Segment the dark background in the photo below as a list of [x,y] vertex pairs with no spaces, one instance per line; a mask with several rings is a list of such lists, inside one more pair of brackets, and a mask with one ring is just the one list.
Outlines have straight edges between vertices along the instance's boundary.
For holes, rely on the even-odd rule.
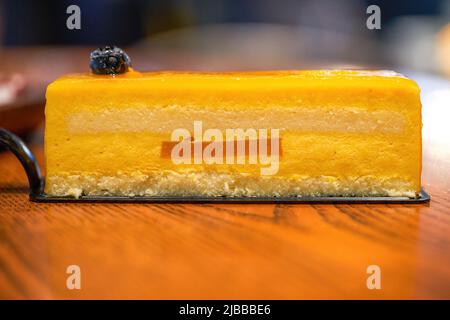
[[[383,23],[388,24],[401,16],[421,15],[438,17],[442,15],[448,2],[444,0],[410,0],[406,1],[384,0],[283,0],[219,0],[209,1],[193,0],[189,1],[179,0],[50,0],[43,1],[34,0],[4,0],[2,7],[2,28],[3,32],[2,43],[6,46],[26,45],[73,44],[94,45],[115,42],[119,45],[130,45],[143,38],[174,29],[192,26],[222,23],[267,23],[297,26],[307,26],[321,28],[332,28],[346,32],[359,31],[349,27],[365,17],[357,14],[356,9],[375,4],[382,8]],[[65,32],[64,27],[67,16],[65,10],[70,4],[76,4],[82,9],[83,29],[76,32]],[[339,19],[344,17],[349,19]]]
[[[361,65],[395,67],[404,67],[435,72],[445,72],[445,67],[436,53],[443,46],[434,40],[450,20],[450,1],[446,0],[372,0],[286,0],[282,1],[268,0],[216,0],[212,1],[188,0],[50,0],[46,1],[26,0],[2,0],[0,8],[0,39],[3,47],[28,46],[82,45],[94,47],[111,44],[128,47],[139,46],[155,51],[181,51],[226,59],[230,56],[239,56],[243,59],[255,60],[264,63],[269,60],[295,60],[321,64],[325,61],[345,65]],[[380,5],[382,15],[382,30],[368,30],[366,26],[366,7],[372,4]],[[66,25],[66,7],[76,3],[81,9],[81,30],[67,30]],[[289,63],[269,63],[267,67],[290,68]],[[212,69],[217,68],[214,64],[209,64]]]

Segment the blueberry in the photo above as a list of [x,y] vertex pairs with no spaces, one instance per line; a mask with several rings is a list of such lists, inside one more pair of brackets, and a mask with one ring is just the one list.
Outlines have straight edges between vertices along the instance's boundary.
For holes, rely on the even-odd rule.
[[90,68],[94,74],[118,74],[127,72],[129,67],[131,66],[131,61],[128,55],[121,49],[115,46],[104,46],[106,47],[99,48],[90,53]]

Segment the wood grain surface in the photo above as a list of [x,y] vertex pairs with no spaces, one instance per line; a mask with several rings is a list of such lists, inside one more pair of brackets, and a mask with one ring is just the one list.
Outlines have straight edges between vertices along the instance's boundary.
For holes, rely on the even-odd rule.
[[[423,187],[433,196],[430,204],[388,205],[332,205],[152,204],[46,204],[29,202],[27,192],[27,181],[18,161],[9,153],[0,153],[0,298],[70,298],[237,299],[361,298],[365,299],[450,298],[450,126],[424,123],[424,152]],[[68,290],[66,286],[66,267],[76,264],[81,267],[81,290]],[[378,265],[381,269],[381,290],[369,290],[366,285],[368,275],[366,270],[369,265]],[[448,108],[425,110],[425,119],[448,119]],[[36,146],[34,150],[43,165],[42,147]],[[434,117],[426,116],[431,111]]]

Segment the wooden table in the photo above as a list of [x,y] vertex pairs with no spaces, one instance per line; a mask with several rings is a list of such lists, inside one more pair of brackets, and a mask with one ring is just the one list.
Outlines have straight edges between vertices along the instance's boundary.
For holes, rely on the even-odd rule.
[[[237,299],[364,298],[450,298],[450,133],[448,99],[441,98],[441,103],[424,106],[424,153],[423,186],[433,196],[430,204],[388,205],[330,205],[146,204],[51,204],[33,203],[28,200],[26,178],[17,160],[10,153],[0,153],[0,298],[72,298]],[[81,270],[81,290],[67,290],[68,265],[78,265]],[[381,271],[381,289],[369,290],[366,284],[369,265],[378,265]],[[42,164],[42,146],[33,148]]]

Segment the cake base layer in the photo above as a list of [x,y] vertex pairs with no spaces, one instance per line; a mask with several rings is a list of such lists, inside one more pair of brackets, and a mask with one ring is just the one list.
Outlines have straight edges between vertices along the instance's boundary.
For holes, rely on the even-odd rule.
[[132,174],[120,174],[113,176],[106,176],[95,174],[61,175],[49,177],[47,181],[47,193],[57,196],[73,196],[78,199],[81,195],[98,196],[116,195],[121,196],[201,196],[216,197],[220,196],[239,197],[255,197],[266,196],[270,197],[293,196],[382,196],[415,198],[417,194],[411,182],[394,176],[379,177],[371,176],[356,177],[346,176],[339,177],[325,176],[319,176],[315,177],[298,175],[293,175],[289,178],[248,176],[236,173],[183,172],[185,173],[169,172],[146,174],[136,172]]

